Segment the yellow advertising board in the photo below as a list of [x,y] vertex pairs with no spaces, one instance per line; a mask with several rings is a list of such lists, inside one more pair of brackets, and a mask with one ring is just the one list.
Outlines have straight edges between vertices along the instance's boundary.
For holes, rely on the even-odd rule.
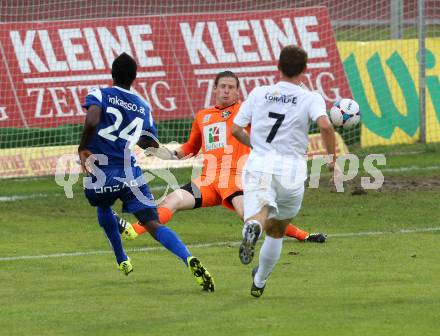
[[[46,147],[18,148],[0,150],[0,178],[47,176],[55,175],[58,166],[58,171],[64,175],[64,172],[79,173],[80,167],[77,161],[77,146],[50,146]],[[145,156],[139,147],[135,147],[134,152],[137,158],[137,162],[142,169],[163,169],[189,167],[197,165],[202,165],[203,158],[200,156],[185,160],[176,160],[164,161],[152,156]],[[309,159],[314,155],[322,155],[326,153],[320,134],[313,134],[309,136]],[[337,154],[342,155],[348,153],[347,148],[341,137],[337,133]],[[177,148],[179,144],[169,145],[171,150]],[[62,157],[67,154],[69,157]]]
[[[319,134],[309,134],[308,153],[308,160],[312,159],[316,155],[326,155],[327,153],[323,143],[321,135]],[[344,155],[349,153],[348,149],[339,133],[336,133],[336,156]]]
[[[404,143],[412,143],[419,140],[419,127],[420,123],[418,81],[418,40],[410,40],[375,41],[363,42],[338,42],[338,48],[344,65],[345,73],[351,88],[353,97],[360,105],[362,118],[361,141],[362,146],[382,145]],[[426,133],[428,142],[440,142],[440,38],[428,38],[426,42]]]
[[[80,173],[80,166],[78,162],[77,151],[78,146],[54,146],[42,147],[24,148],[4,149],[0,150],[0,178],[21,177],[46,176],[56,175],[57,165],[60,172],[66,171],[76,173]],[[201,158],[195,158],[179,161],[164,161],[154,157],[147,157],[141,153],[143,149],[136,147],[134,151],[139,165],[144,169],[158,169],[187,167],[201,163]]]

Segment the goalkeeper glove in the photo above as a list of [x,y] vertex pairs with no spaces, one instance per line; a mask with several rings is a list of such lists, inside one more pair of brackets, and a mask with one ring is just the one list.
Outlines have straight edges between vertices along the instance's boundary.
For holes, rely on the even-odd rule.
[[144,154],[148,156],[148,155],[152,155],[163,160],[178,160],[177,154],[176,151],[173,151],[169,149],[165,146],[161,144],[160,144],[158,148],[151,148],[151,147],[144,150]]

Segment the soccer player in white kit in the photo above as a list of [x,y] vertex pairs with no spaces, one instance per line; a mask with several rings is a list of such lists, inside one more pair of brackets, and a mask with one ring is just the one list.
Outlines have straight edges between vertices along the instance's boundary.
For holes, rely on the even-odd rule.
[[[250,294],[256,298],[262,295],[269,275],[280,258],[284,233],[288,224],[300,209],[304,192],[304,182],[307,177],[307,163],[306,159],[310,121],[316,122],[320,130],[323,142],[328,153],[333,158],[327,167],[332,171],[335,166],[335,136],[333,127],[327,115],[325,101],[319,93],[312,92],[302,87],[300,77],[305,72],[307,64],[307,53],[300,47],[292,45],[284,47],[279,56],[278,68],[281,74],[281,80],[275,85],[256,87],[241,106],[232,126],[232,133],[238,140],[252,149],[243,172],[244,202],[244,216],[243,239],[239,252],[242,263],[248,264],[252,261],[255,245],[263,230],[267,233],[259,254],[259,264],[252,271],[253,281]],[[250,136],[244,129],[251,123]]]

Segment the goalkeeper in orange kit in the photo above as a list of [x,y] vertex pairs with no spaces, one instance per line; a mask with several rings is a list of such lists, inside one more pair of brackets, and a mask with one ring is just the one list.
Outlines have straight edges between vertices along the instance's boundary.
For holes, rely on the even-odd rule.
[[[215,106],[200,111],[196,114],[188,141],[181,146],[177,150],[173,151],[164,146],[154,150],[152,154],[162,159],[171,160],[185,159],[196,155],[201,151],[204,160],[201,175],[187,184],[169,194],[158,206],[159,221],[163,224],[169,222],[176,211],[193,209],[201,207],[209,207],[221,205],[236,212],[243,221],[243,192],[241,184],[241,178],[242,168],[247,159],[250,149],[239,142],[232,136],[230,131],[232,122],[240,107],[239,96],[239,79],[232,71],[222,71],[216,77],[214,83],[214,90],[216,102]],[[290,224],[287,228],[286,235],[302,241],[306,241],[324,243],[327,235],[320,233],[309,233]],[[131,240],[145,232],[145,228],[137,223],[131,224],[119,217],[119,232],[126,239]]]

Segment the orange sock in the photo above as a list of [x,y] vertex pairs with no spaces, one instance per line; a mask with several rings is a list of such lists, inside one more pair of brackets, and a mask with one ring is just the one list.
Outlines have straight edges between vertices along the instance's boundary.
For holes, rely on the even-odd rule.
[[159,220],[161,223],[162,224],[166,225],[171,219],[173,215],[173,213],[171,210],[171,209],[164,207],[159,207],[158,210]]
[[[164,225],[172,219],[173,213],[169,208],[164,207],[160,207],[156,210],[158,210],[159,220]],[[133,224],[132,225],[132,226],[136,232],[140,235],[148,231],[138,222]]]
[[140,224],[139,222],[132,224],[133,229],[140,235],[148,231],[141,225]]
[[304,241],[309,235],[310,234],[306,231],[302,230],[298,228],[292,224],[289,224],[287,227],[285,235],[291,237],[295,238],[301,241]]

